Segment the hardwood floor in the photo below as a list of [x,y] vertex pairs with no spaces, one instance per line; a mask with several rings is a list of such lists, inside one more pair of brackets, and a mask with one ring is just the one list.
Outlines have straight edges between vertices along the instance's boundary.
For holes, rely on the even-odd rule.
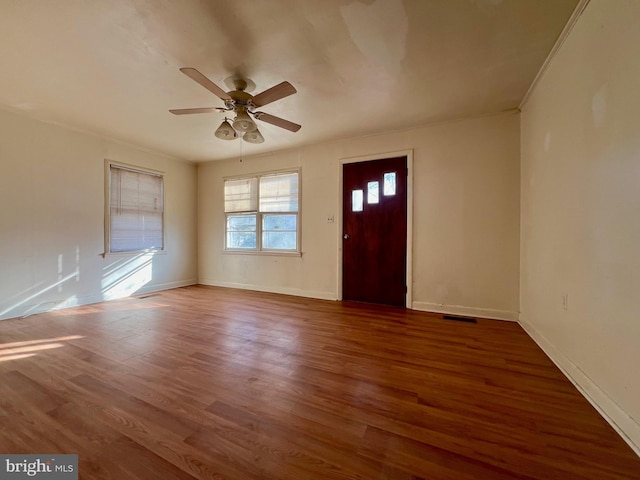
[[0,453],[78,453],[81,479],[453,479],[640,479],[640,460],[515,322],[480,320],[475,324],[447,321],[434,314],[200,286],[194,286],[123,300],[0,322]]

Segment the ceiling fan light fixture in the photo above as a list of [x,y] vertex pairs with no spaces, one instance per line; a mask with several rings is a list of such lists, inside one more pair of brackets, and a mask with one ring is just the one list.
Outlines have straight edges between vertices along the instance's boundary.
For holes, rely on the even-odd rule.
[[232,140],[238,137],[237,133],[226,118],[221,124],[215,131],[215,136],[220,139],[227,140]]
[[243,140],[249,143],[258,144],[262,143],[264,142],[264,138],[257,128],[256,129],[250,132],[246,132],[243,136]]
[[239,109],[233,122],[233,128],[239,132],[251,132],[257,129],[257,125],[255,123],[251,118],[245,109]]

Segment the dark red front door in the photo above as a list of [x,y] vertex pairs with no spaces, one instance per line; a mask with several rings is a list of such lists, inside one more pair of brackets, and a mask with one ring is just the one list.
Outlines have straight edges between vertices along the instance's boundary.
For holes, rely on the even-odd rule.
[[407,157],[400,157],[387,159],[345,164],[343,168],[343,299],[399,306],[406,306],[407,209]]

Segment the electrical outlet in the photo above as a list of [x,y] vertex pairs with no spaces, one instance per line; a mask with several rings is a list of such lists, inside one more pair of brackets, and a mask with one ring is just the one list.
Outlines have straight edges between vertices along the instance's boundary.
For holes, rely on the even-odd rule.
[[562,306],[563,310],[567,311],[568,309],[568,294],[564,294],[562,297]]
[[327,218],[327,223],[334,223],[334,216],[332,215],[328,215]]

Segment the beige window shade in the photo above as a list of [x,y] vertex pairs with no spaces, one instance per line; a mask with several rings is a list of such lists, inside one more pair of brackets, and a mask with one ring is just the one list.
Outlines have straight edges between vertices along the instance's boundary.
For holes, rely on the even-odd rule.
[[259,204],[261,212],[298,212],[298,172],[295,173],[277,174],[260,177],[260,200]]
[[224,188],[225,210],[226,213],[235,212],[247,212],[256,211],[258,203],[257,178],[252,178],[225,180]]
[[150,249],[160,249],[164,248],[163,237],[163,212],[164,208],[163,195],[163,178],[159,175],[131,170],[112,165],[110,165],[110,242],[109,247],[110,252],[123,252]]

